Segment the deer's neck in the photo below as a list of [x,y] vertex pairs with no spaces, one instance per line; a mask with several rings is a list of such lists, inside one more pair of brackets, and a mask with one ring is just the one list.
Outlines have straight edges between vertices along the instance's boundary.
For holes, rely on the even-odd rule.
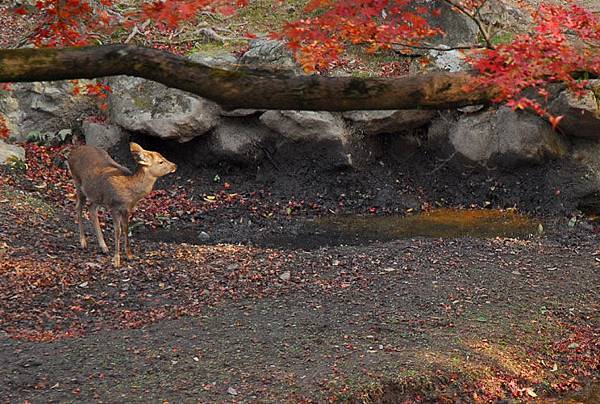
[[149,194],[152,190],[157,178],[149,173],[146,167],[142,166],[138,166],[137,171],[133,175],[129,177],[129,188],[135,203]]

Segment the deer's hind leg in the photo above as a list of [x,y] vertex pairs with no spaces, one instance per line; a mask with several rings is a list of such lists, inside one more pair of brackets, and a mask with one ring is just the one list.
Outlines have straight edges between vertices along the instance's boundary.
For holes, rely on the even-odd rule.
[[83,220],[84,220],[83,213],[83,209],[85,205],[86,201],[86,197],[77,184],[76,185],[76,209],[78,218],[77,218],[79,230],[79,239],[82,250],[87,248],[87,242],[85,234]]
[[92,204],[90,211],[91,220],[96,233],[99,245],[103,253],[108,254],[108,248],[104,239],[101,227],[99,221],[98,216],[98,212],[99,206],[95,204]]

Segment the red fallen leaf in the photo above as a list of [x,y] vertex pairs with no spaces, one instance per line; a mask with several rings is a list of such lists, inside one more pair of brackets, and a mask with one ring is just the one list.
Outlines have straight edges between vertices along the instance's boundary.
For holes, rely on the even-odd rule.
[[565,116],[550,116],[549,119],[553,129],[556,130],[556,128],[560,122],[564,117]]

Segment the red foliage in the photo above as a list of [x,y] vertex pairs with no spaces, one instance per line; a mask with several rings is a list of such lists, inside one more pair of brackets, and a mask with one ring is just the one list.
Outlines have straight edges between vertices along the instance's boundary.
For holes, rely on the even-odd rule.
[[[107,32],[116,26],[113,15],[109,14],[106,8],[112,6],[112,0],[101,0],[99,5],[86,0],[38,0],[35,6],[37,10],[42,12],[40,23],[32,38],[32,42],[38,47],[71,46],[80,46],[88,44],[100,35]],[[21,14],[35,11],[21,7]]]
[[244,6],[248,0],[159,0],[142,3],[140,9],[123,16],[110,9],[113,5],[113,0],[102,0],[98,3],[90,0],[38,0],[34,6],[23,6],[13,9],[14,13],[22,15],[41,11],[39,24],[31,39],[32,43],[39,47],[76,46],[88,45],[103,35],[109,34],[121,26],[127,26],[148,19],[155,21],[156,26],[160,29],[176,27],[180,22],[190,20],[201,10],[212,10],[225,14],[230,14],[238,7]]
[[6,139],[9,137],[10,133],[10,131],[7,125],[5,118],[2,116],[0,116],[0,139]]
[[[532,33],[517,36],[512,42],[476,53],[470,60],[481,75],[472,85],[494,86],[499,92],[496,101],[508,101],[508,105],[516,109],[530,108],[540,115],[548,115],[541,102],[522,96],[525,89],[535,89],[542,100],[547,101],[549,94],[544,85],[551,81],[564,83],[577,94],[581,94],[588,82],[575,76],[576,72],[587,72],[596,75],[600,74],[600,53],[592,51],[600,46],[600,17],[574,4],[567,7],[556,5],[542,4],[533,14],[535,28]],[[574,44],[572,40],[573,36],[593,46],[583,46]],[[557,117],[551,117],[552,126],[556,126],[561,119]]]
[[207,10],[213,10],[225,15],[233,14],[237,8],[245,6],[249,0],[162,0],[142,4],[141,11],[130,14],[130,22],[134,22],[147,19],[151,19],[159,29],[175,28],[183,21],[187,21],[195,17],[200,11]]
[[418,45],[422,40],[443,33],[438,29],[430,27],[424,15],[428,10],[419,8],[412,12],[408,7],[411,1],[405,0],[390,1],[374,0],[358,2],[350,0],[313,0],[307,7],[306,12],[318,11],[318,16],[289,23],[285,26],[282,34],[288,41],[290,47],[298,56],[300,63],[306,71],[325,70],[338,64],[348,44],[355,45],[366,45],[369,52],[388,49],[397,44]]

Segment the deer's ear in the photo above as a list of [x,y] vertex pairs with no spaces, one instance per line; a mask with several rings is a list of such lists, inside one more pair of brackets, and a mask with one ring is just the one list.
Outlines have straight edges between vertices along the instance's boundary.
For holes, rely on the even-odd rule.
[[143,151],[138,153],[133,153],[134,160],[140,165],[145,166],[150,166],[151,164],[151,160],[149,155]]
[[143,152],[144,150],[139,144],[132,142],[129,143],[131,153],[133,153],[134,154]]
[[150,161],[150,157],[146,151],[140,146],[136,143],[131,142],[130,145],[130,150],[132,154],[135,161],[140,165],[147,166],[151,165]]

